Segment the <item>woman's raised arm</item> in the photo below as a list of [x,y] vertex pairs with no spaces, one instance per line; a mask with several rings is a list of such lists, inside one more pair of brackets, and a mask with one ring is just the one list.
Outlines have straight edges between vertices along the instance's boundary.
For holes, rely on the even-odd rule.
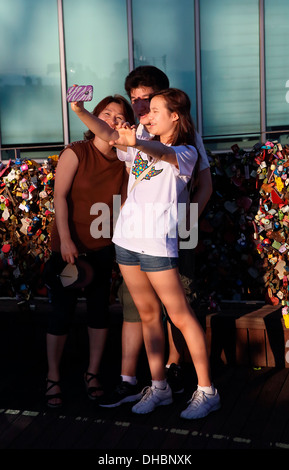
[[109,142],[118,138],[118,132],[111,128],[107,123],[91,113],[84,108],[83,102],[71,102],[71,109],[76,113],[79,118],[96,136],[100,137],[103,141]]

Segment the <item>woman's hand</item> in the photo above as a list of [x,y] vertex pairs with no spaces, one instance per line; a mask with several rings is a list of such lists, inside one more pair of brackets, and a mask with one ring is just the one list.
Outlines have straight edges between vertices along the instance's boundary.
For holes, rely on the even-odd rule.
[[71,109],[77,114],[78,114],[84,111],[85,107],[84,109],[84,103],[82,102],[71,102]]
[[61,240],[61,254],[64,261],[68,263],[74,264],[75,260],[78,256],[78,251],[72,239],[69,239],[65,240]]

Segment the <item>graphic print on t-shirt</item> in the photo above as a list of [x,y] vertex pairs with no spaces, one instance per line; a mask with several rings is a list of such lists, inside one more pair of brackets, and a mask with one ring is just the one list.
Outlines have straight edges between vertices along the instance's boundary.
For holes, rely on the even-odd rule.
[[[147,161],[142,159],[140,152],[138,152],[134,162],[134,164],[132,168],[132,174],[134,174],[136,179],[148,166],[148,162]],[[148,173],[143,179],[150,180],[150,178],[159,174],[164,170],[162,169],[158,170],[157,171],[153,165]]]

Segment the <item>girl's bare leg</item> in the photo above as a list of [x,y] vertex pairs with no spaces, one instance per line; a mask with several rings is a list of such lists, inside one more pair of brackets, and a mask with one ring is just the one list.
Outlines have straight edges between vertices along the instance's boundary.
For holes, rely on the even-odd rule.
[[183,335],[189,350],[192,360],[194,364],[198,379],[199,386],[210,386],[211,382],[209,362],[206,343],[205,335],[203,330],[193,311],[187,302],[177,269],[172,269],[165,271],[147,273],[149,279],[156,293],[164,304],[171,319],[175,326],[180,330]]
[[164,364],[165,338],[161,315],[161,307],[159,299],[154,290],[148,278],[147,273],[141,271],[139,266],[132,266],[120,265],[120,269],[122,273],[123,277],[141,317],[142,323],[143,336],[151,374],[153,380],[165,380]]
[[178,365],[180,364],[183,355],[185,344],[183,336],[179,330],[173,325],[168,321],[167,322],[167,328],[169,348],[169,355],[167,360],[167,364],[171,364],[174,363]]

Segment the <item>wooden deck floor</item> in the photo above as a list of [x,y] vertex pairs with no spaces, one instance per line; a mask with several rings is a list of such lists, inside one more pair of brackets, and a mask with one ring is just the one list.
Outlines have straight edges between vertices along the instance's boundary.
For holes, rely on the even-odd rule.
[[[37,306],[36,311],[22,312],[2,301],[0,305],[1,328],[0,335],[0,449],[93,449],[113,455],[122,455],[134,451],[174,452],[180,454],[203,449],[259,449],[276,450],[289,449],[289,368],[257,368],[233,365],[221,365],[213,370],[213,378],[222,400],[222,409],[203,419],[194,421],[183,420],[179,416],[196,385],[196,380],[192,366],[188,364],[186,388],[184,394],[177,397],[172,405],[159,408],[149,415],[140,416],[131,413],[131,403],[112,409],[103,409],[87,399],[82,378],[86,363],[85,326],[80,315],[76,320],[65,350],[63,362],[63,390],[66,402],[61,411],[52,411],[47,409],[43,400],[43,387],[46,371],[45,336],[46,319],[45,310],[47,306]],[[115,315],[105,354],[103,376],[108,386],[118,376],[120,368],[120,317]],[[149,378],[144,355],[140,365],[144,382]]]

